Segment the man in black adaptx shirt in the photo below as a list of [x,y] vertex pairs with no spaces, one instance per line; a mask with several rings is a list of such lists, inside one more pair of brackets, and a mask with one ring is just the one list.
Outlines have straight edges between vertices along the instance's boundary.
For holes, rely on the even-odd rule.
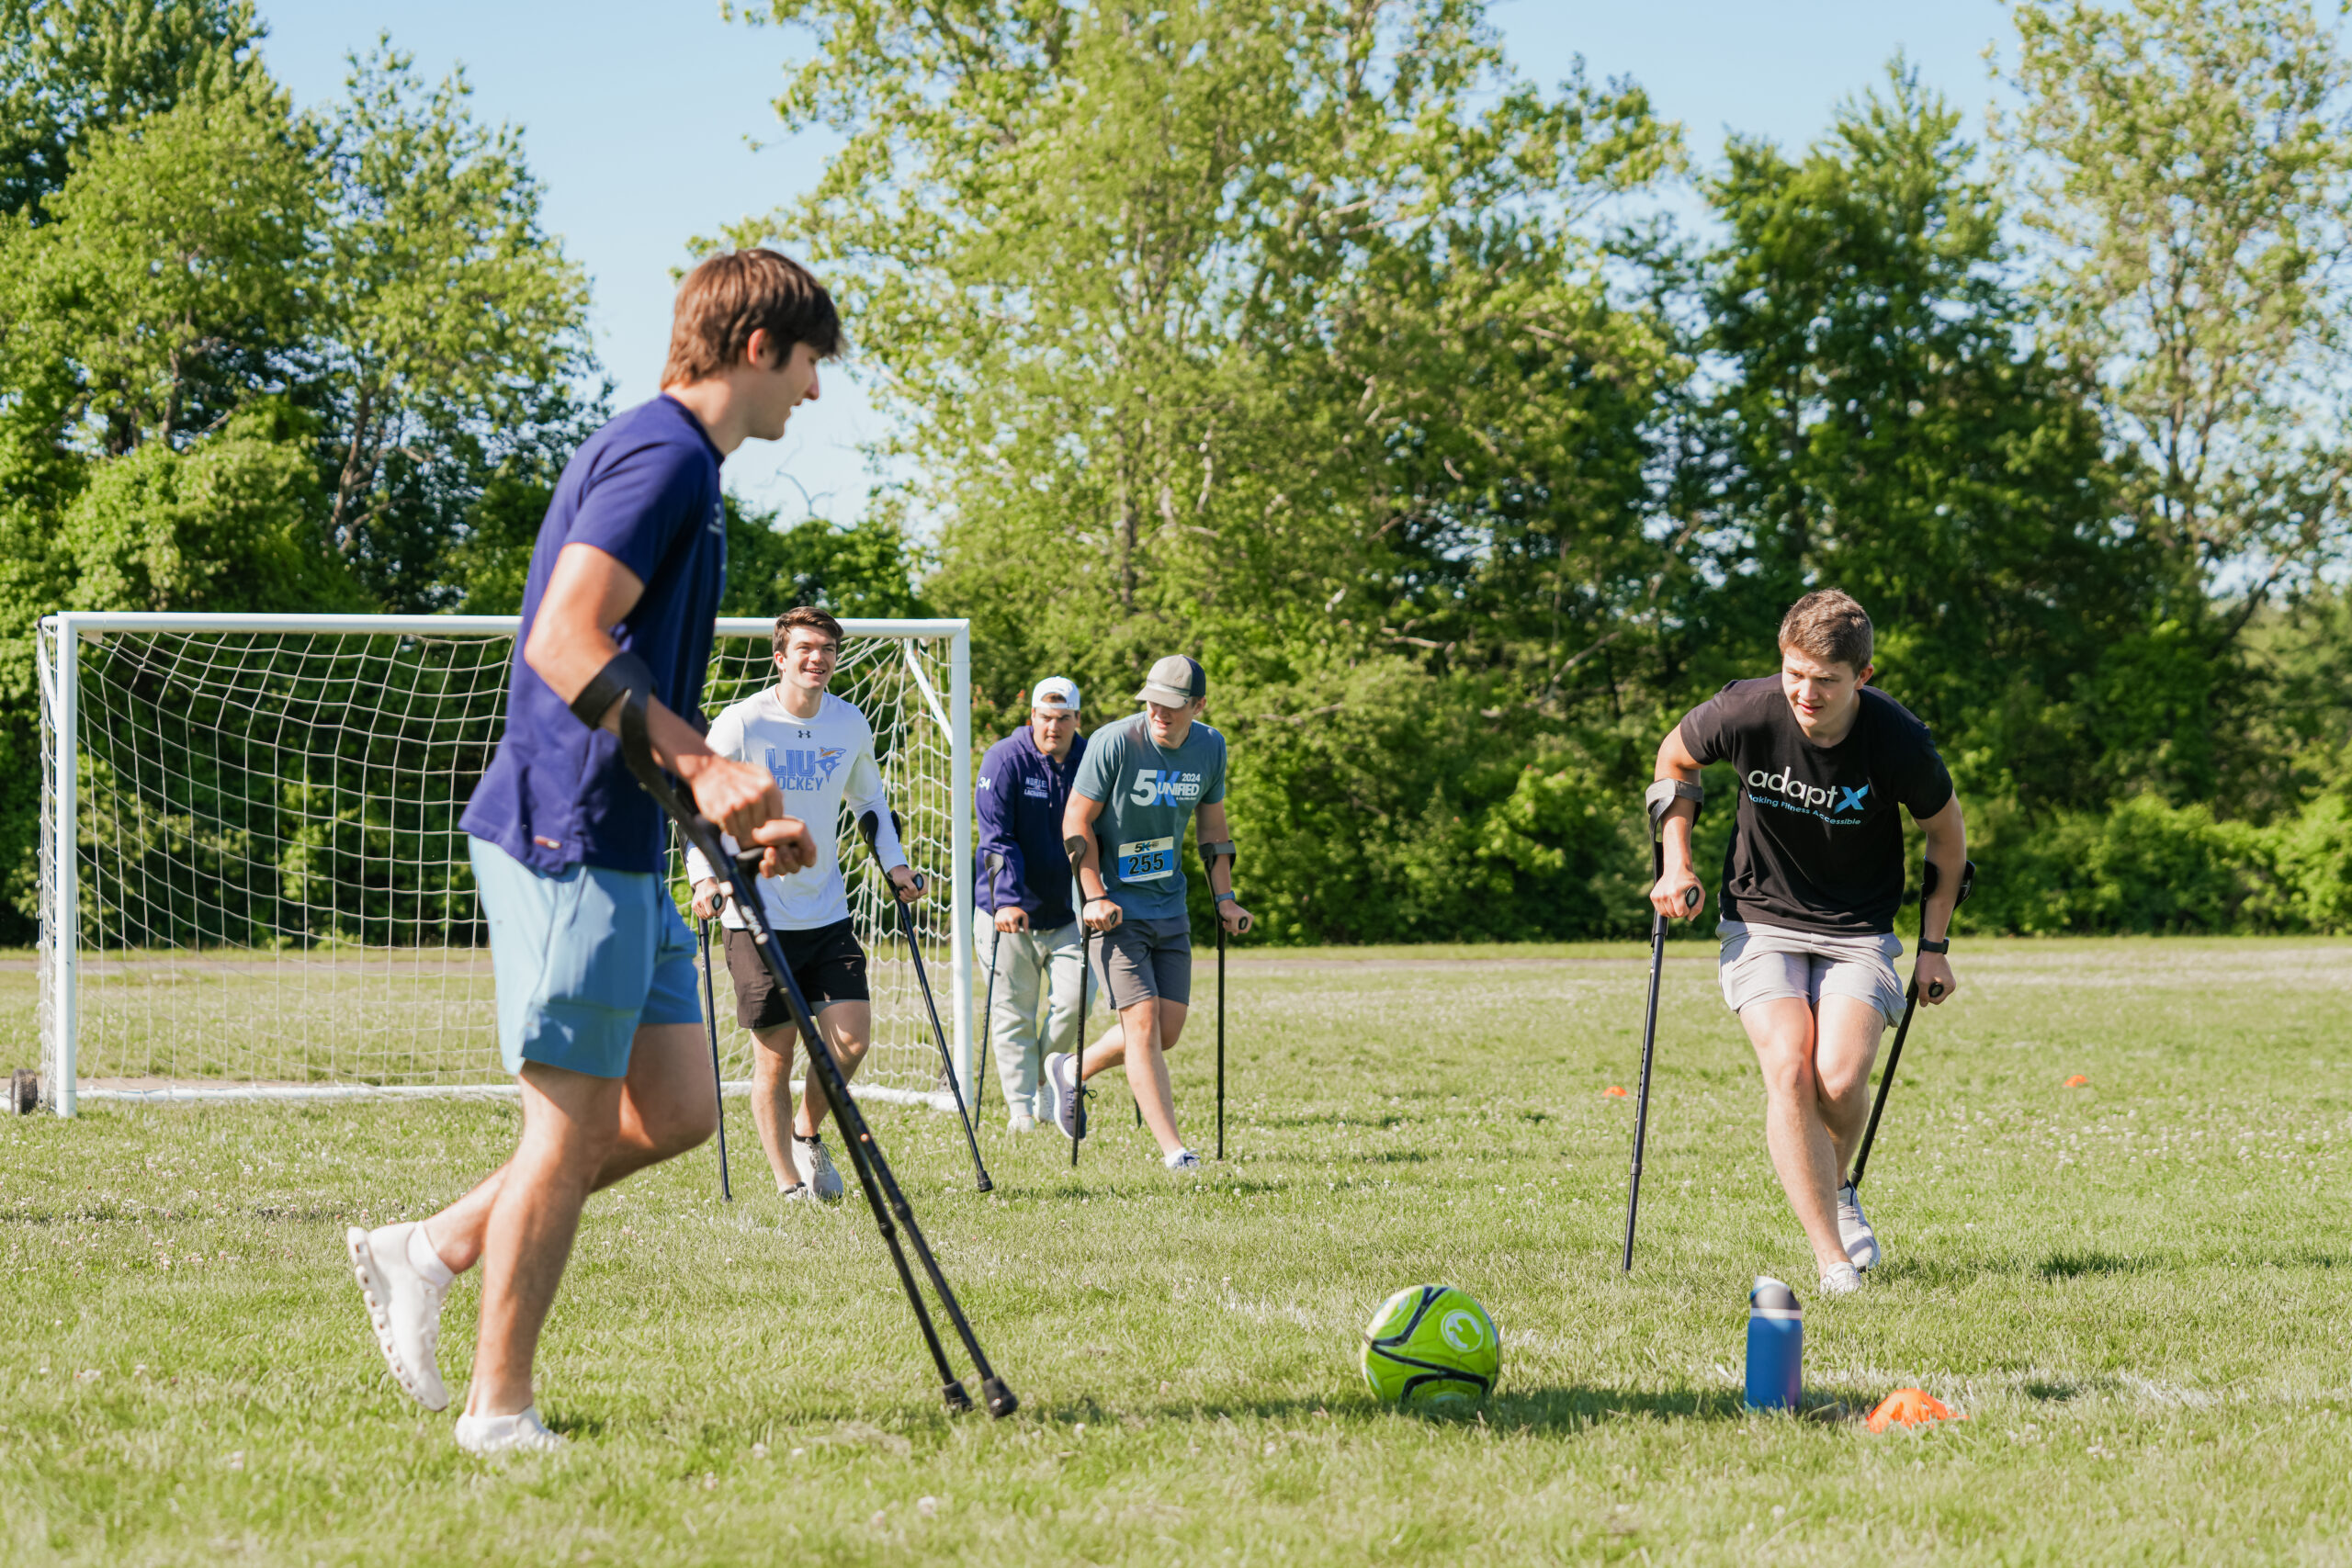
[[[1892,928],[1905,888],[1901,808],[1920,822],[1938,881],[1923,912],[1921,953],[1913,971],[1922,999],[1939,1004],[1957,988],[1947,956],[1948,931],[1966,857],[1965,828],[1951,782],[1924,723],[1868,682],[1872,673],[1872,625],[1858,602],[1826,589],[1801,598],[1781,624],[1779,676],[1733,682],[1682,718],[1659,747],[1656,777],[1695,784],[1702,764],[1728,761],[1738,771],[1737,820],[1723,869],[1720,974],[1724,992],[1756,1047],[1768,1093],[1767,1143],[1777,1173],[1815,1252],[1825,1294],[1850,1292],[1881,1253],[1846,1175],[1868,1112],[1870,1074],[1883,1030],[1902,1010],[1905,995],[1892,963],[1903,949]],[[1672,919],[1697,916],[1683,901],[1701,884],[1690,861],[1695,799],[1676,798],[1663,818],[1664,873],[1651,894],[1654,908]]]

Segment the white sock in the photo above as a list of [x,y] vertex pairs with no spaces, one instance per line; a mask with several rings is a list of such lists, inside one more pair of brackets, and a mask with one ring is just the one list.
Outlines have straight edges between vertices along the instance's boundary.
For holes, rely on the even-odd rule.
[[427,1236],[425,1224],[417,1221],[411,1227],[406,1245],[407,1256],[413,1269],[429,1284],[437,1289],[446,1289],[455,1278],[454,1274],[442,1260]]

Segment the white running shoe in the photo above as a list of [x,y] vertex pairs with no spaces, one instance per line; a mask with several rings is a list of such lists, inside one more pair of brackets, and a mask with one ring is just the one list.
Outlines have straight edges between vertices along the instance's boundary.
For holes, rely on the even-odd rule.
[[1823,1297],[1837,1297],[1858,1293],[1861,1288],[1860,1272],[1850,1263],[1834,1264],[1821,1272],[1818,1290]]
[[781,1201],[789,1203],[814,1201],[809,1188],[806,1182],[796,1182],[779,1189]]
[[1008,1122],[1008,1131],[1015,1135],[1035,1131],[1037,1124],[1035,1117],[1026,1109],[1015,1108],[1011,1111]]
[[793,1162],[803,1181],[817,1199],[828,1202],[840,1201],[844,1190],[842,1178],[831,1161],[820,1135],[804,1137],[795,1134],[792,1145]]
[[1858,1270],[1868,1270],[1880,1263],[1882,1255],[1872,1229],[1860,1206],[1855,1187],[1850,1182],[1838,1190],[1837,1217],[1840,1238],[1849,1259]]
[[496,1416],[460,1415],[454,1427],[457,1444],[464,1451],[482,1458],[513,1453],[540,1454],[560,1453],[569,1446],[569,1440],[545,1427],[535,1404],[519,1413]]
[[421,1222],[387,1225],[372,1231],[350,1226],[345,1246],[380,1349],[399,1386],[428,1409],[440,1412],[450,1402],[435,1360],[439,1315],[450,1280],[447,1275],[437,1282],[424,1276],[410,1255],[413,1243],[425,1243]]
[[1054,1122],[1066,1137],[1075,1140],[1077,1136],[1078,1090],[1073,1055],[1069,1053],[1053,1053],[1045,1059],[1045,1071],[1052,1100]]
[[1181,1174],[1196,1174],[1201,1168],[1202,1163],[1198,1156],[1188,1148],[1181,1148],[1163,1156],[1163,1166],[1170,1172]]

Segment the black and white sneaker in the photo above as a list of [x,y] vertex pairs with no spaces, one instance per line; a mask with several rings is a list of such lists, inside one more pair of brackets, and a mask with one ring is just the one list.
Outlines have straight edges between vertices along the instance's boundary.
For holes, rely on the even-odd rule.
[[1838,1189],[1837,1216],[1841,1242],[1850,1261],[1858,1270],[1868,1270],[1881,1262],[1881,1251],[1872,1229],[1860,1206],[1855,1187],[1849,1183]]
[[1074,1057],[1070,1053],[1053,1053],[1046,1057],[1044,1066],[1048,1087],[1052,1096],[1053,1121],[1066,1137],[1074,1140],[1078,1137],[1078,1086]]

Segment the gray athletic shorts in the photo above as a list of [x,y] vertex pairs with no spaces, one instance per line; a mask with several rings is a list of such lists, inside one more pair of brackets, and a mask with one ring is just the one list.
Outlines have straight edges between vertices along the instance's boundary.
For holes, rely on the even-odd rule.
[[1093,936],[1095,981],[1099,994],[1107,996],[1114,1010],[1122,1010],[1153,998],[1188,1005],[1192,956],[1189,919],[1182,918],[1143,919],[1129,916],[1110,931]]
[[1816,1009],[1825,993],[1847,996],[1872,1005],[1892,1023],[1903,1010],[1905,988],[1893,964],[1904,949],[1895,934],[1838,936],[1725,919],[1720,923],[1719,976],[1726,1003],[1736,1012],[1752,1003],[1783,997],[1803,998]]

